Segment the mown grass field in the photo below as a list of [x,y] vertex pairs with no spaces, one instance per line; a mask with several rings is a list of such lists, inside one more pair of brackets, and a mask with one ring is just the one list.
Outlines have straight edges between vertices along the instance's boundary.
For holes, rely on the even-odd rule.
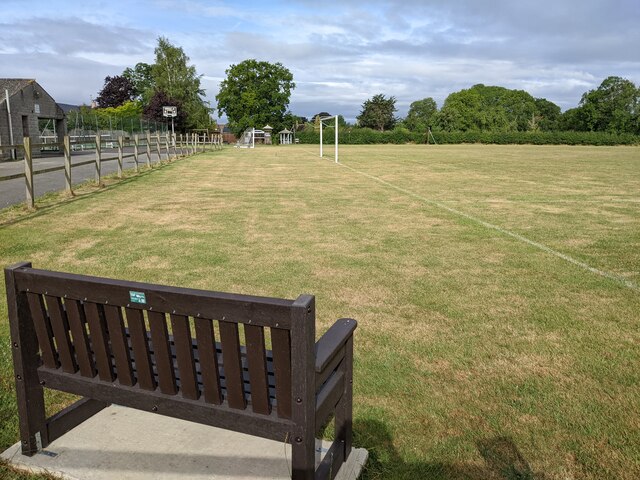
[[[318,157],[315,145],[231,149],[182,160],[97,192],[86,188],[84,194],[31,214],[15,210],[0,213],[0,264],[29,260],[36,267],[192,287],[292,298],[303,292],[317,295],[318,336],[339,316],[353,316],[359,323],[355,343],[354,444],[368,448],[371,456],[363,478],[506,479],[640,479],[640,147],[426,146],[422,145],[342,147],[340,165]],[[0,449],[18,439],[4,287],[0,304]],[[62,394],[49,397],[52,410],[70,400]]]

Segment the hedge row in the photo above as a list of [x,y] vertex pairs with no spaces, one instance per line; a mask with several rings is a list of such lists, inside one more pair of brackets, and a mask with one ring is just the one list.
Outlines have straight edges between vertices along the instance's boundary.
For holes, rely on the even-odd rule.
[[[559,132],[433,132],[436,142],[442,144],[480,143],[485,144],[523,144],[546,145],[592,145],[601,146],[624,145],[640,145],[640,136],[629,134],[616,134],[601,132],[587,132],[561,131]],[[381,132],[365,128],[353,128],[339,132],[339,143],[344,144],[391,144],[426,143],[426,134],[409,131],[405,129],[396,129],[389,131]],[[307,130],[296,134],[300,143],[319,144],[319,133]],[[333,144],[334,140],[333,128],[325,130],[324,138],[325,144]]]

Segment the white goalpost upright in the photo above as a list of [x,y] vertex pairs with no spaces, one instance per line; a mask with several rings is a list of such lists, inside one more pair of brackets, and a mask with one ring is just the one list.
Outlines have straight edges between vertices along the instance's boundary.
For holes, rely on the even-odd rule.
[[326,120],[335,119],[335,163],[339,163],[338,150],[338,115],[334,116],[330,116],[322,117],[318,120],[320,120],[320,157],[323,157],[323,121]]
[[236,148],[255,148],[255,144],[256,128],[247,128],[241,135],[238,139],[236,143]]

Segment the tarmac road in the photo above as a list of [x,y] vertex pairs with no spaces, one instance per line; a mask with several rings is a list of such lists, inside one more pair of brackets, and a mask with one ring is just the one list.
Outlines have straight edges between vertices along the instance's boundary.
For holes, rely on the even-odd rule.
[[[0,208],[21,203],[26,201],[26,190],[24,177],[0,182]],[[95,150],[86,152],[72,152],[71,160],[72,164],[71,176],[72,186],[95,178],[95,163],[73,168],[74,164],[95,159]],[[65,189],[64,170],[34,175],[34,196],[37,197],[49,192],[60,191]],[[33,159],[33,168],[34,172],[48,168],[64,165],[64,156],[47,156]],[[0,162],[0,177],[16,174],[24,173],[24,160],[16,161]],[[102,161],[101,168],[101,175],[106,175],[117,172],[117,160]],[[117,149],[103,149],[102,154],[103,159],[117,156]],[[132,169],[135,165],[133,157],[123,159],[123,169]],[[146,153],[141,150],[139,157],[139,166],[146,165]],[[151,162],[155,164],[158,160],[157,153],[151,153]],[[125,155],[133,152],[133,148],[124,148]]]

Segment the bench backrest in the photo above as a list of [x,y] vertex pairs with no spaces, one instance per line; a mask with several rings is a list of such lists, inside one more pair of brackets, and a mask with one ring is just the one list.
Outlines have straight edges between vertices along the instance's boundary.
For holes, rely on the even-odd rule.
[[292,393],[292,378],[312,379],[315,312],[313,296],[302,296],[295,300],[277,299],[172,287],[39,270],[25,267],[14,270],[17,291],[25,294],[38,341],[43,368],[130,387],[137,384],[141,390],[155,391],[192,400],[204,399],[205,403],[288,419],[292,417]]

